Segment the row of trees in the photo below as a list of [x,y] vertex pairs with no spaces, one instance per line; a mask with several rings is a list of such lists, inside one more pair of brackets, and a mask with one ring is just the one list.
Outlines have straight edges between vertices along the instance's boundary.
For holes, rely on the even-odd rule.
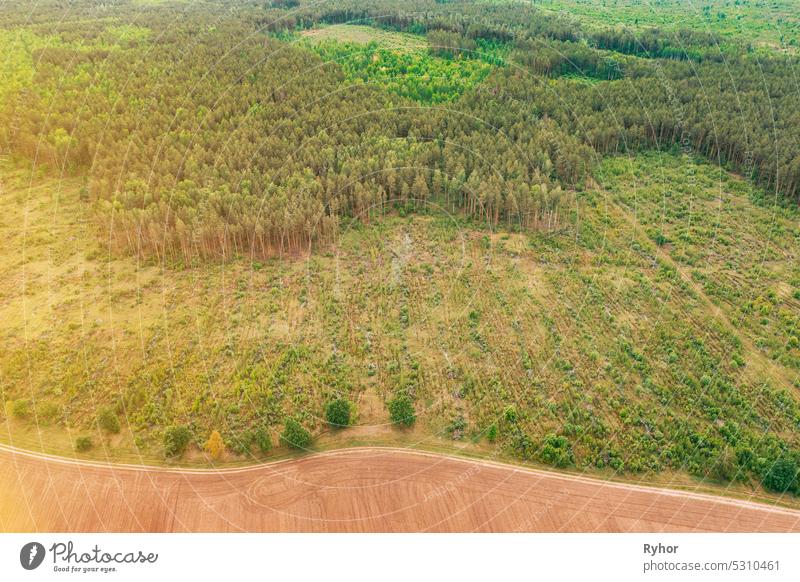
[[[192,429],[185,425],[172,425],[165,428],[162,439],[165,457],[172,458],[181,457],[194,439]],[[311,445],[313,438],[308,429],[297,419],[289,417],[284,420],[284,428],[280,435],[281,443],[293,448],[304,450]],[[331,429],[340,429],[346,427],[351,423],[352,405],[346,398],[339,397],[329,400],[325,407],[325,418]],[[241,436],[230,443],[236,453],[248,453],[253,445],[257,445],[260,452],[267,453],[272,449],[272,439],[268,430],[263,426],[249,432],[243,442]],[[220,460],[225,454],[228,446],[219,431],[213,430],[201,447],[213,460]]]

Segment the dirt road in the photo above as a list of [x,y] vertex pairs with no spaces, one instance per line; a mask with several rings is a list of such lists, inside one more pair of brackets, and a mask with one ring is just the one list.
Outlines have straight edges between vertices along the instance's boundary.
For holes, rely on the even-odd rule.
[[530,531],[534,532],[731,531],[800,531],[800,512],[734,500],[683,492],[653,489],[399,449],[349,449],[255,467],[217,471],[188,471],[89,464],[0,448],[0,531],[137,531],[160,532],[183,531]]

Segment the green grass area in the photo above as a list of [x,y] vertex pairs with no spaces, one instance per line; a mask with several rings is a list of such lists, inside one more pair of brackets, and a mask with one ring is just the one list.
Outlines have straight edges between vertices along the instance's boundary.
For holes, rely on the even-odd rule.
[[300,34],[303,38],[315,42],[327,40],[334,40],[344,43],[364,44],[377,43],[381,48],[404,51],[424,50],[429,45],[423,36],[386,30],[370,26],[346,24],[335,24],[304,30]]
[[368,26],[344,25],[331,25],[305,31],[301,34],[302,42],[306,44],[326,61],[339,64],[349,81],[363,82],[375,85],[402,96],[426,103],[440,103],[452,101],[481,82],[491,71],[494,66],[500,66],[509,49],[496,43],[480,41],[476,50],[458,57],[444,58],[430,53],[427,40],[421,36],[390,31]]
[[348,80],[373,84],[386,90],[421,102],[438,103],[453,101],[466,91],[480,83],[491,71],[491,66],[479,60],[467,59],[452,60],[434,57],[424,52],[398,52],[381,48],[376,44],[369,44],[365,46],[335,42],[325,42],[314,45],[314,49],[325,61],[334,62],[341,66]]
[[715,0],[700,2],[689,2],[685,0],[655,0],[651,1],[631,0],[544,0],[535,3],[539,8],[571,16],[591,26],[600,28],[622,26],[641,28],[657,26],[666,29],[689,28],[718,34],[727,39],[750,42],[758,46],[796,50],[800,37],[800,20],[795,2],[791,0]]
[[[777,458],[800,448],[796,330],[800,284],[796,265],[784,259],[800,252],[796,212],[750,201],[759,195],[735,177],[693,160],[656,154],[606,160],[600,188],[581,193],[568,227],[557,233],[490,232],[432,206],[405,216],[404,208],[368,225],[345,224],[333,246],[317,249],[309,256],[255,263],[242,258],[182,270],[108,255],[98,241],[89,205],[80,200],[81,180],[34,179],[6,165],[2,181],[2,236],[7,242],[0,257],[1,387],[9,429],[31,438],[32,427],[40,425],[62,449],[89,435],[93,448],[84,454],[159,457],[165,427],[184,424],[191,430],[190,462],[213,429],[221,432],[232,463],[258,456],[252,429],[264,426],[275,444],[285,418],[294,417],[331,447],[340,438],[325,431],[324,404],[342,396],[354,403],[354,428],[342,431],[341,442],[395,442],[387,405],[399,395],[410,399],[417,413],[413,439],[472,446],[520,460],[619,475],[660,474],[743,490],[758,489],[761,476]],[[119,435],[97,427],[98,412],[111,410],[123,427]]]

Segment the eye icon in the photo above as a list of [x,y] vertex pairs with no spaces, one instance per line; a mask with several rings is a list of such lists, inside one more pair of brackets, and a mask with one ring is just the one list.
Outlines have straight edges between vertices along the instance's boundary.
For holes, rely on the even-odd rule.
[[23,568],[27,570],[33,570],[40,566],[45,557],[45,549],[43,545],[37,542],[30,542],[23,546],[20,552],[20,562]]

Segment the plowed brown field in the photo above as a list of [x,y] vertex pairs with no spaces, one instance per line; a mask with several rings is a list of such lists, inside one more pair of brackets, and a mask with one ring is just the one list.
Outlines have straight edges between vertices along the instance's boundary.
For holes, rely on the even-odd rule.
[[684,492],[654,489],[405,450],[387,449],[350,449],[249,468],[209,471],[175,470],[113,465],[106,466],[41,456],[3,447],[0,451],[0,528],[4,531],[314,531],[335,532],[457,531],[605,532],[752,531],[800,532],[800,512],[747,502]]

